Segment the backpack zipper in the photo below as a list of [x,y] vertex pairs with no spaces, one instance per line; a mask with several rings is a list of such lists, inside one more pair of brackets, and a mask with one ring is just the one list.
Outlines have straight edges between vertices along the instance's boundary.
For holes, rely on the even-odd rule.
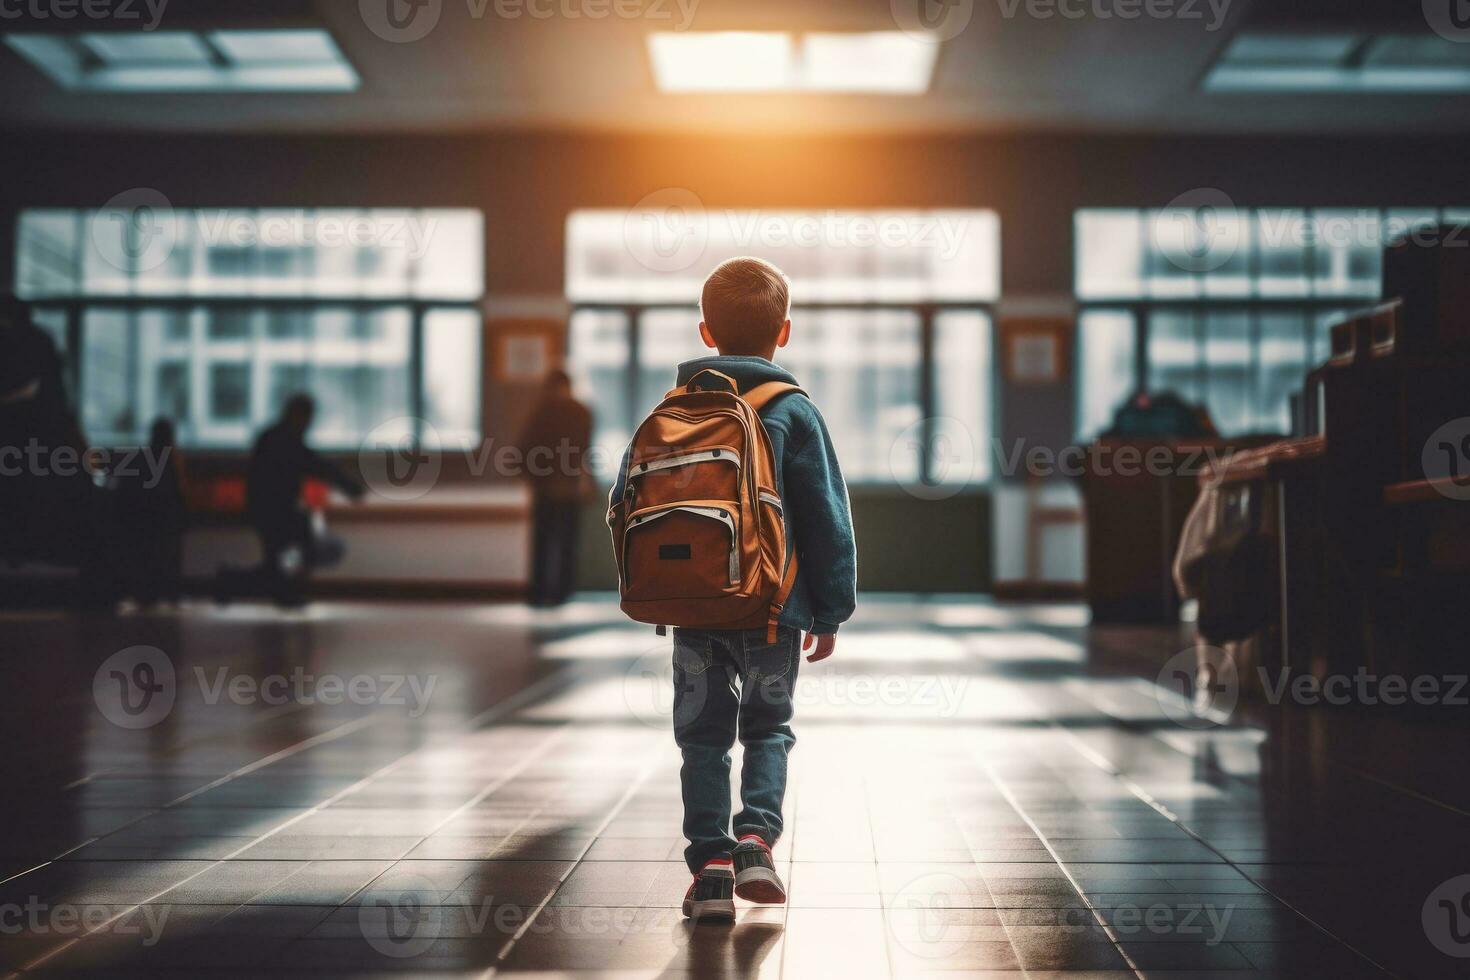
[[634,465],[630,465],[628,479],[667,469],[707,462],[729,462],[734,464],[738,470],[741,466],[741,457],[734,449],[721,447],[703,451],[666,456]]

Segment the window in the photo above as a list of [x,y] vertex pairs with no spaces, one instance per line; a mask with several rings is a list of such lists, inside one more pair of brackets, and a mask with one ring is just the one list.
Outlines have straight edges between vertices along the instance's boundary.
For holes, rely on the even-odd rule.
[[1426,14],[1435,25],[1439,36],[1430,32],[1378,33],[1351,31],[1336,33],[1267,33],[1251,31],[1238,33],[1203,80],[1205,91],[1241,93],[1357,93],[1456,92],[1470,91],[1470,77],[1460,37],[1449,32],[1464,29],[1459,10],[1446,4],[1443,11],[1426,5]]
[[150,29],[143,32],[88,32],[77,34],[13,33],[5,37],[6,44],[65,90],[91,92],[155,91],[160,92],[353,91],[360,79],[328,33],[318,29],[212,30],[207,32]]
[[1466,213],[1441,209],[1236,209],[1228,207],[1187,210],[1086,210],[1076,213],[1076,289],[1079,301],[1077,432],[1080,438],[1093,438],[1109,424],[1116,408],[1136,390],[1173,391],[1206,407],[1223,435],[1291,430],[1290,397],[1300,391],[1305,373],[1326,358],[1329,324],[1351,310],[1373,302],[1380,293],[1382,248],[1395,238],[1424,225],[1465,220]]
[[469,447],[480,439],[480,317],[475,304],[483,288],[483,219],[474,211],[174,209],[163,207],[110,208],[99,211],[26,211],[20,217],[17,262],[18,291],[66,350],[73,376],[79,378],[80,414],[90,440],[102,445],[142,441],[154,417],[174,419],[182,444],[201,448],[245,449],[293,392],[310,391],[319,403],[312,441],[323,448],[353,449],[380,424],[399,417],[417,419],[418,435],[449,447]]
[[[706,212],[692,200],[653,210],[577,212],[568,226],[568,290],[574,307],[569,336],[570,372],[595,409],[599,450],[612,459],[620,458],[636,424],[672,387],[679,362],[708,354],[697,333],[699,291],[710,268],[729,255],[755,255],[776,263],[791,277],[795,327],[791,344],[777,353],[776,361],[793,372],[823,411],[849,482],[963,484],[989,478],[991,422],[991,306],[999,291],[999,225],[994,212]],[[957,456],[954,444],[962,438],[971,444]]]

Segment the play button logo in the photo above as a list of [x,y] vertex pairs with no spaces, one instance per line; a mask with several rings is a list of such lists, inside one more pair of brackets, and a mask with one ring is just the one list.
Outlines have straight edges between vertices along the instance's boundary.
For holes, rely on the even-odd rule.
[[1443,38],[1456,42],[1470,42],[1470,0],[1421,0],[1425,18],[1431,28]]
[[963,32],[969,24],[974,12],[974,0],[890,0],[891,11],[894,21],[903,32],[917,39],[936,43],[951,40]]
[[423,39],[436,27],[442,13],[442,0],[359,0],[360,15],[365,25],[379,38],[392,43],[410,43]]

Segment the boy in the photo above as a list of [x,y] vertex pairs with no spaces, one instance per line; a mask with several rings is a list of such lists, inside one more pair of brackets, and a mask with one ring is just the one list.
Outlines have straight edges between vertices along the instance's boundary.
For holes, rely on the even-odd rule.
[[[809,662],[822,661],[834,653],[837,628],[855,611],[856,554],[847,493],[823,418],[807,396],[793,392],[771,402],[760,414],[773,449],[788,541],[794,541],[798,565],[794,588],[781,613],[775,644],[767,644],[767,630],[674,630],[674,734],[683,756],[681,775],[687,864],[694,877],[682,905],[686,917],[732,919],[734,895],[760,903],[783,903],[787,897],[770,852],[782,832],[788,754],[795,740],[790,725],[802,630]],[[720,353],[680,364],[677,384],[684,385],[701,370],[713,369],[731,377],[743,392],[769,381],[797,382],[772,361],[776,350],[787,345],[792,330],[788,280],[775,266],[755,258],[734,258],[717,267],[702,287],[700,334],[704,343]],[[745,750],[740,789],[742,808],[734,817],[731,835],[730,756],[737,734]],[[611,500],[621,499],[628,463],[625,457]]]

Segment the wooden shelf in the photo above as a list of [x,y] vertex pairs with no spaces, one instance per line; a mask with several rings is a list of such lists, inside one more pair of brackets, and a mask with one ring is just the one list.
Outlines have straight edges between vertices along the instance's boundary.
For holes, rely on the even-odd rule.
[[1470,501],[1470,480],[1443,478],[1442,479],[1409,481],[1393,484],[1384,488],[1383,498],[1385,505],[1396,506],[1431,503],[1466,503]]

